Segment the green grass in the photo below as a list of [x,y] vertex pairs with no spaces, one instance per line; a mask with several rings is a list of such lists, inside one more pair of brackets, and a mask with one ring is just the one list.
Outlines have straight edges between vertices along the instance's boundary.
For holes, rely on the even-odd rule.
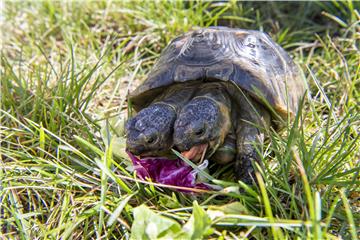
[[[360,120],[360,59],[359,49],[360,15],[358,2],[305,2],[297,3],[281,2],[261,3],[255,2],[231,3],[150,1],[142,2],[43,2],[4,2],[1,21],[2,52],[1,59],[1,105],[0,212],[0,237],[5,239],[112,238],[167,238],[270,239],[356,239],[359,234],[360,212],[359,198]],[[213,182],[224,189],[191,195],[182,193],[166,187],[137,179],[128,168],[129,162],[124,152],[123,125],[127,115],[126,93],[144,80],[161,51],[173,37],[195,28],[225,24],[229,26],[262,30],[267,32],[286,49],[300,66],[308,85],[308,93],[303,105],[294,122],[278,132],[271,129],[262,154],[264,165],[257,174],[258,186],[250,186],[232,181],[232,166],[210,166]]]

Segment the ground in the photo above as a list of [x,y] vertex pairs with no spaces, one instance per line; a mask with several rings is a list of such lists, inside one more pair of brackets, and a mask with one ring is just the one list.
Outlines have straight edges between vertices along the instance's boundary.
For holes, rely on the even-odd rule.
[[[359,234],[360,210],[359,202],[360,114],[359,2],[222,2],[139,1],[53,2],[5,2],[1,6],[1,100],[0,209],[0,238],[31,239],[135,238],[159,238],[280,239],[356,239]],[[222,166],[210,165],[212,182],[224,190],[188,194],[137,179],[129,168],[129,160],[124,151],[123,125],[129,112],[125,95],[144,80],[162,50],[173,37],[190,30],[213,25],[220,25],[265,31],[289,53],[302,70],[308,91],[296,119],[279,131],[271,130],[264,146],[260,150],[264,166],[257,174],[257,185],[249,186],[232,180],[232,164]]]

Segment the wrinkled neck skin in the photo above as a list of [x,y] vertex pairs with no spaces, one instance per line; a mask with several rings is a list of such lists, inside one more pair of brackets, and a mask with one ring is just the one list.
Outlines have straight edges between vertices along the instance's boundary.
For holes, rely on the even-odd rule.
[[178,114],[181,110],[183,106],[189,102],[189,101],[193,96],[196,89],[196,85],[194,84],[175,84],[174,86],[170,86],[164,93],[160,95],[156,98],[154,100],[150,105],[157,104],[164,104],[170,106],[175,110],[176,114]]
[[127,141],[127,149],[135,155],[146,156],[164,155],[174,145],[172,140],[174,123],[180,110],[189,100],[192,96],[195,89],[190,87],[179,88],[177,85],[169,88],[160,95],[147,107],[143,109],[133,118],[129,120],[126,127]]
[[[220,83],[207,83],[200,87],[194,97],[181,111],[175,123],[174,142],[179,151],[186,151],[194,146],[207,143],[209,144],[207,150],[206,157],[210,157],[220,145],[222,145],[226,136],[230,132],[231,126],[231,101],[225,87]],[[204,133],[200,135],[195,134],[204,127],[205,129]]]

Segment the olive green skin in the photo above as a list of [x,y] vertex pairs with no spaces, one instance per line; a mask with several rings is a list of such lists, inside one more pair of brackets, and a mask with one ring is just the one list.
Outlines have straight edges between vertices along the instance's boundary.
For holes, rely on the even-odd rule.
[[[255,147],[261,145],[264,137],[264,132],[269,125],[271,117],[278,116],[284,119],[291,118],[296,114],[300,100],[305,91],[304,83],[298,68],[288,54],[265,33],[258,31],[228,28],[224,27],[212,27],[189,32],[172,40],[162,53],[160,58],[144,83],[129,95],[129,99],[137,112],[149,106],[156,97],[160,95],[170,87],[175,86],[180,90],[184,84],[196,84],[199,89],[211,83],[219,83],[225,87],[220,95],[228,95],[232,100],[218,101],[217,110],[212,110],[218,122],[214,121],[213,127],[217,129],[217,136],[221,139],[212,150],[216,157],[216,150],[228,145],[233,146],[234,140],[226,141],[226,136],[234,135],[236,140],[235,169],[236,178],[250,182],[254,171],[252,167],[253,161],[259,158]],[[180,150],[187,149],[192,145],[200,144],[197,138],[190,134],[186,136],[177,134],[178,123],[182,120],[192,121],[192,118],[180,117],[182,110],[179,110],[174,124],[174,143]],[[217,127],[224,117],[218,114],[223,107],[228,108],[227,118],[231,121],[231,127]],[[186,110],[188,104],[192,105],[194,100],[189,100],[180,107]],[[205,101],[203,107],[205,109],[215,108]],[[212,90],[200,94],[211,94]],[[202,138],[202,142],[207,140]]]

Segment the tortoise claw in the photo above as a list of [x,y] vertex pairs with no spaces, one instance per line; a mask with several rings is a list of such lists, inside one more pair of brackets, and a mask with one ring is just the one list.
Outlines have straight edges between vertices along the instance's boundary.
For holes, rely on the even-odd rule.
[[245,183],[248,184],[253,184],[255,177],[254,161],[258,161],[258,156],[255,150],[254,148],[254,150],[247,154],[239,154],[236,159],[234,171],[235,178],[236,180],[240,180]]

